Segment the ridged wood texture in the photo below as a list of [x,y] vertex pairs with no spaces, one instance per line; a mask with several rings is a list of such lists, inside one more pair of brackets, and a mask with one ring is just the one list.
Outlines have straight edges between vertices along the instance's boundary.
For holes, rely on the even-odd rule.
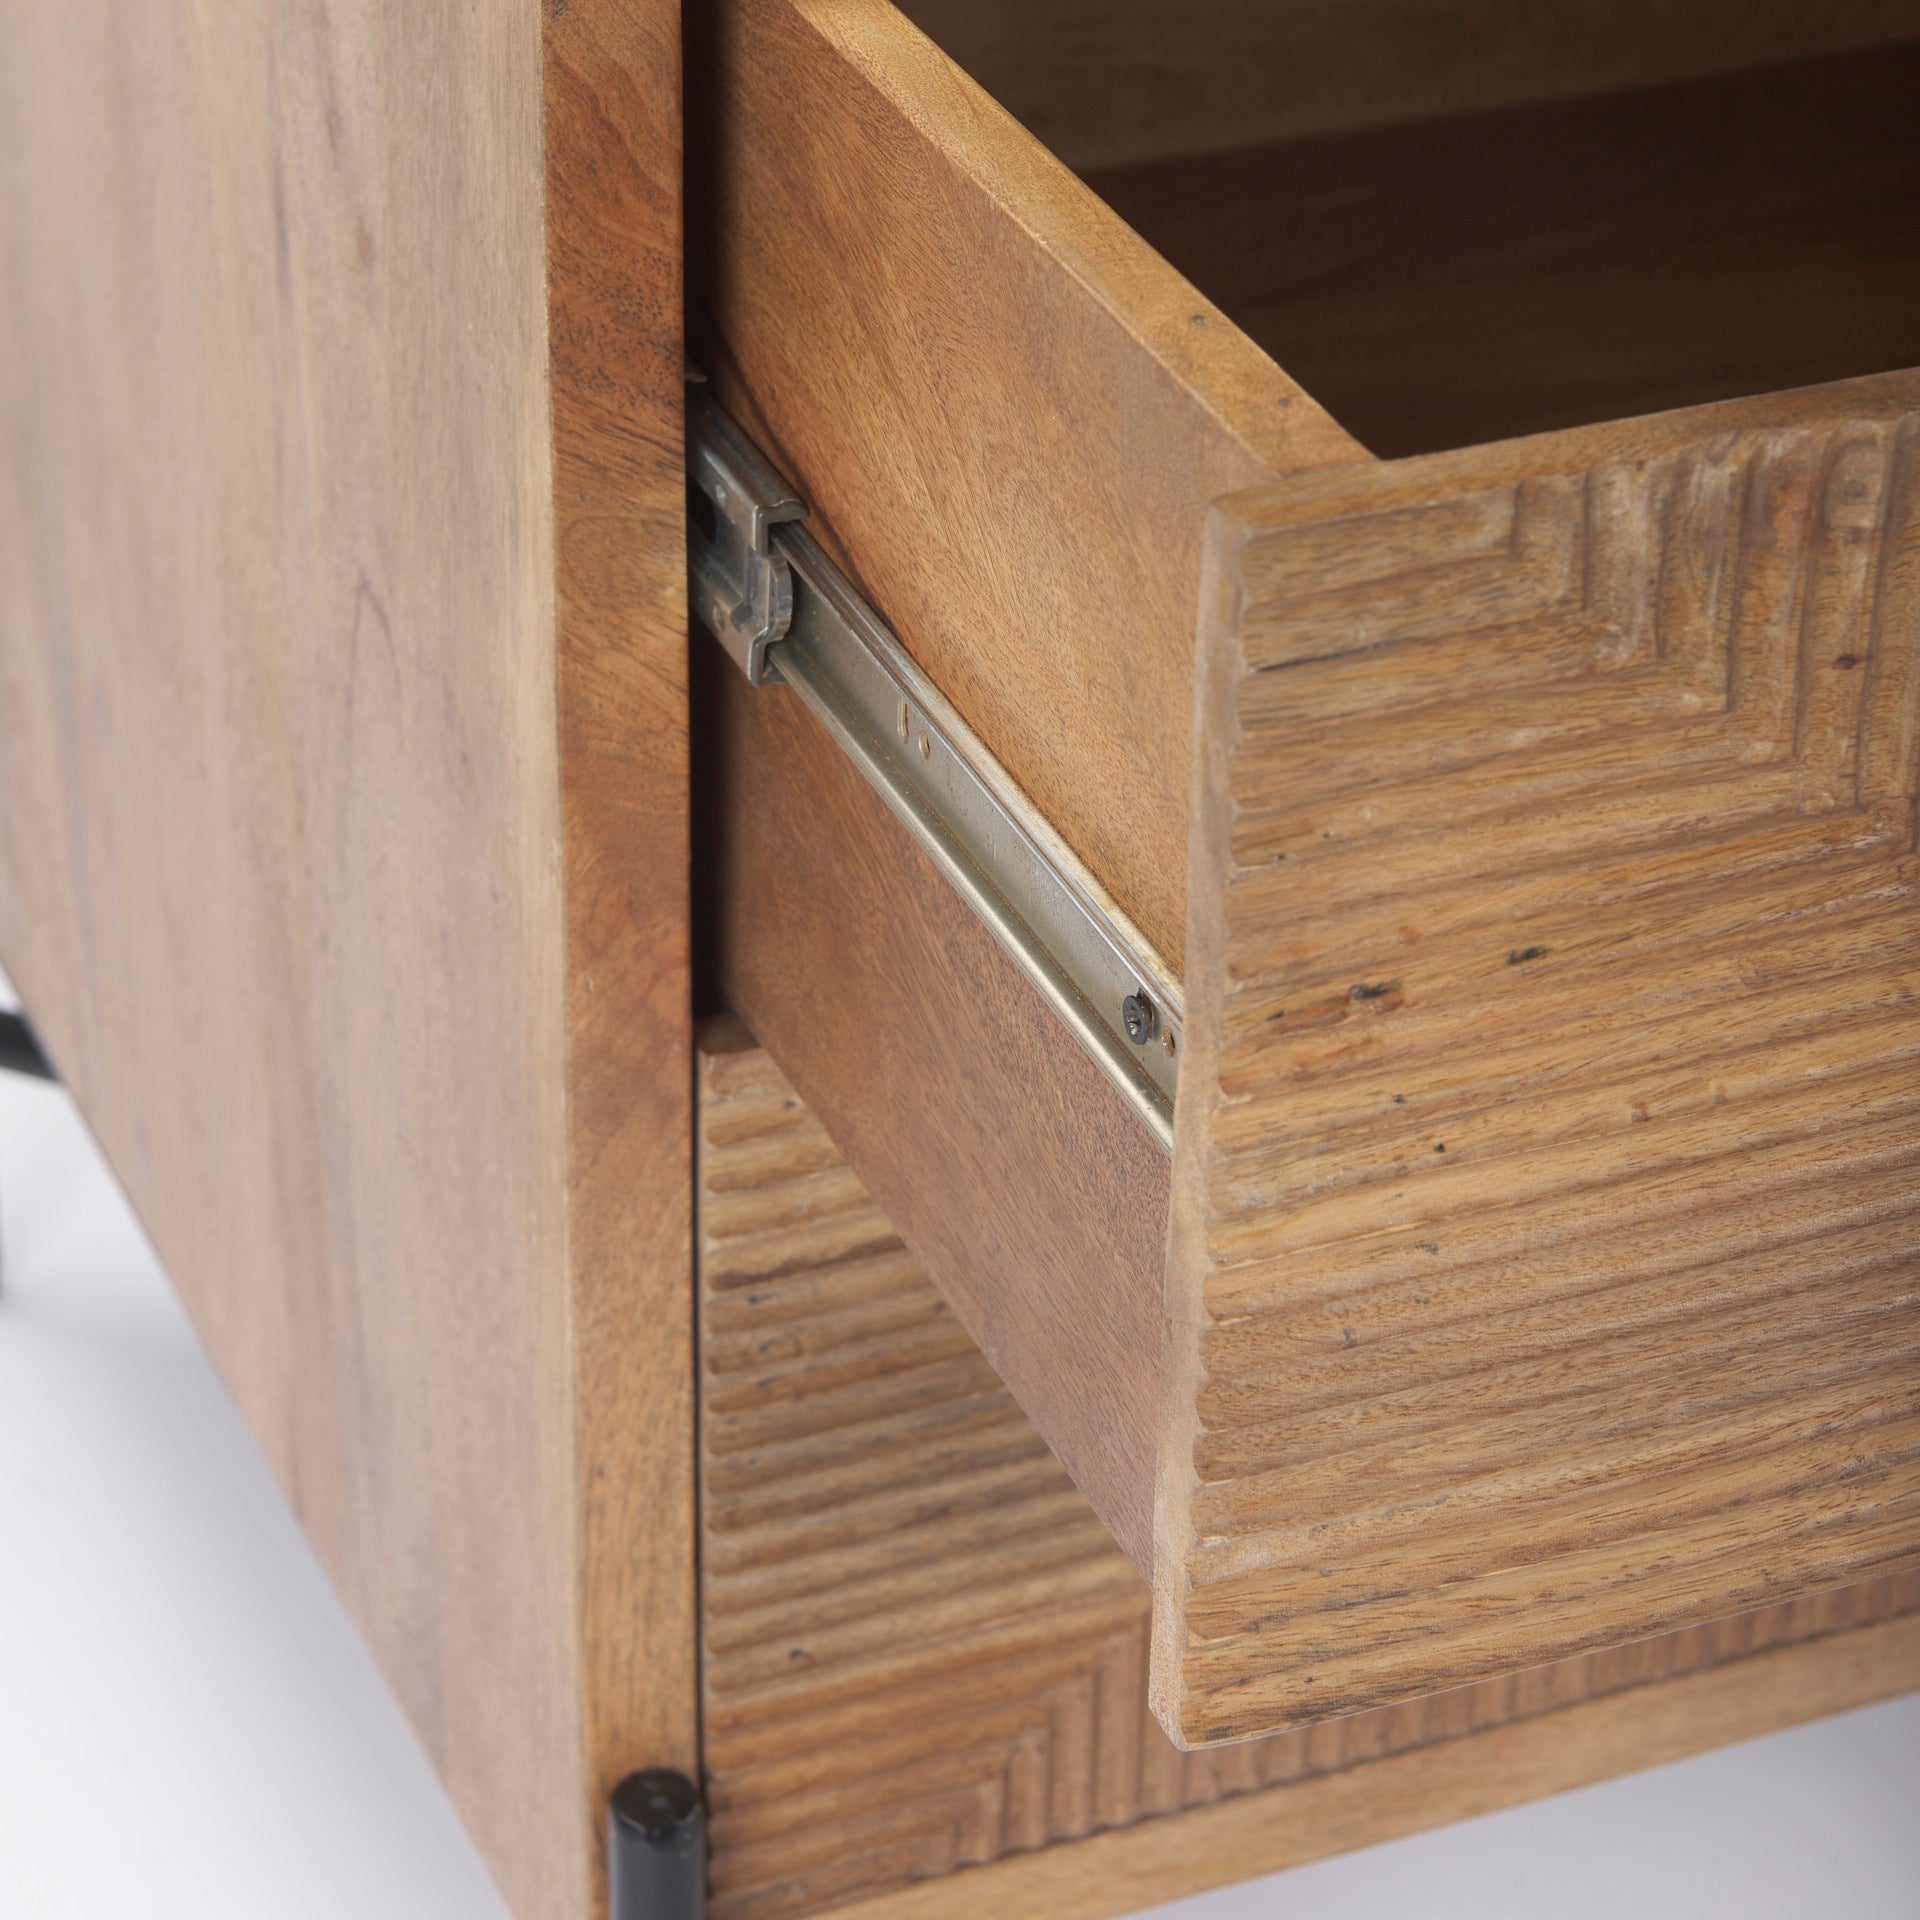
[[[1154,1721],[1145,1698],[1149,1605],[1146,1589],[770,1058],[735,1035],[700,1052],[700,1254],[704,1707],[715,1920],[788,1920],[1003,1856],[1281,1783],[1307,1780],[1749,1654],[1920,1608],[1920,1576],[1902,1576],[1287,1735],[1206,1753],[1178,1753]],[[1196,1848],[1192,1886],[1219,1878],[1207,1849]],[[1134,1904],[1118,1887],[1108,1911]]]
[[1910,1566],[1920,1557],[1920,935],[1914,814],[1920,691],[1920,381],[1905,375],[1288,483],[1216,514],[1214,598],[1205,627],[1183,1128],[1176,1159],[1170,1396],[1157,1525],[1155,1699],[1167,1724],[1196,1744],[1326,1718]]

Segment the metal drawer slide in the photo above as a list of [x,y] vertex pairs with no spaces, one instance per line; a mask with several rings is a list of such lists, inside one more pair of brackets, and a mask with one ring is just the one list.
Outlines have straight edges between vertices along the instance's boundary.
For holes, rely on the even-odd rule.
[[736,425],[703,392],[689,392],[690,561],[692,609],[755,686],[786,684],[799,696],[1161,1144],[1170,1151],[1182,1021],[1180,986],[1146,941],[801,526],[807,509]]

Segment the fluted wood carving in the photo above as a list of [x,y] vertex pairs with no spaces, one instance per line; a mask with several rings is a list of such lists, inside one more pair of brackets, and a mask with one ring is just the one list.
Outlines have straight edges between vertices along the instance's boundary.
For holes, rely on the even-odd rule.
[[704,1731],[716,1920],[789,1920],[971,1865],[1283,1782],[1301,1781],[1778,1645],[1920,1607],[1920,1578],[1887,1581],[1266,1740],[1189,1754],[1172,1747],[1147,1708],[1149,1604],[1145,1588],[770,1059],[734,1033],[701,1052],[699,1175]]
[[1215,517],[1213,610],[1203,642],[1202,738],[1170,1315],[1175,1328],[1160,1493],[1155,1698],[1166,1723],[1196,1743],[1323,1718],[1912,1566],[1920,1557],[1920,932],[1914,807],[1920,722],[1920,421],[1800,411],[1776,425],[1688,438],[1684,416],[1314,477],[1233,503]]

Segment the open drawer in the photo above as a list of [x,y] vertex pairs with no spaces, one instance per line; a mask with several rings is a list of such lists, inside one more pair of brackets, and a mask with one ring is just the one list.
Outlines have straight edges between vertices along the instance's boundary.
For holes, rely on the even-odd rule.
[[1155,1710],[1182,1745],[1241,1738],[1404,1699],[1920,1564],[1920,373],[1919,9],[1616,3],[1580,13],[1486,5],[921,5],[924,20],[1085,171],[1080,179],[885,0],[688,0],[691,335],[716,392],[811,506],[811,530],[1158,955],[1183,996],[1171,1162],[791,693],[750,687],[702,647],[699,862],[714,975],[880,1202],[1153,1589]]

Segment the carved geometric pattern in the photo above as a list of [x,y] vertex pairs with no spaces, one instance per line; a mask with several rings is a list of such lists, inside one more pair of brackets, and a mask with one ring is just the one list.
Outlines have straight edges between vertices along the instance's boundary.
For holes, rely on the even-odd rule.
[[1326,1773],[1764,1649],[1920,1608],[1920,1576],[1893,1580],[1267,1740],[1199,1753],[1176,1752],[1150,1714],[1145,1697],[1149,1611],[1145,1588],[768,1056],[723,1026],[701,1047],[698,1206],[702,1427],[703,1736],[712,1846],[710,1907],[717,1920],[787,1920],[967,1866],[1266,1786]]
[[1174,1260],[1175,1377],[1191,1417],[1163,1457],[1155,1703],[1191,1742],[1225,1739],[1373,1706],[1920,1562],[1920,429],[1908,376],[1829,390],[1838,419],[1788,400],[1780,427],[1727,430],[1752,404],[1297,480],[1222,514],[1223,630],[1210,637],[1189,975],[1188,1127],[1179,1174],[1201,1197]]

